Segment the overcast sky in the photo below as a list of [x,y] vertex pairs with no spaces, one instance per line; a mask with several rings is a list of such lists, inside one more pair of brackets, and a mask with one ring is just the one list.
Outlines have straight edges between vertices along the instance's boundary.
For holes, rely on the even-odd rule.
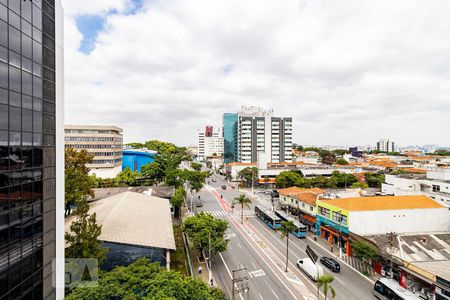
[[373,144],[380,138],[387,137],[396,141],[398,145],[423,144],[450,145],[450,0],[361,1],[225,0],[167,0],[63,0],[65,11],[65,97],[66,124],[108,124],[123,127],[125,142],[161,139],[183,145],[196,144],[196,130],[208,124],[220,126],[223,112],[237,112],[242,104],[274,108],[276,116],[293,116],[295,142],[302,144]]

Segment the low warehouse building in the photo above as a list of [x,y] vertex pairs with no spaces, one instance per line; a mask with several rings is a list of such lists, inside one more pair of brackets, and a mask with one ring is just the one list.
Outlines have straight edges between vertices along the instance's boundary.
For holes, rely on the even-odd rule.
[[348,235],[352,233],[362,236],[382,235],[390,232],[401,233],[450,231],[450,211],[445,207],[428,197],[423,195],[417,195],[415,196],[398,196],[346,198],[326,200],[321,199],[317,200],[316,223],[316,234],[327,239],[336,244],[339,236],[343,239],[342,243],[345,248]]
[[[157,197],[149,196],[144,194],[126,191],[122,193],[111,196],[92,203],[89,213],[91,214],[96,213],[97,221],[102,227],[102,232],[98,239],[103,241],[103,246],[109,249],[107,256],[101,267],[106,270],[110,270],[116,266],[125,266],[144,256],[154,262],[158,262],[163,266],[170,267],[170,250],[175,250],[175,242],[172,223],[169,200]],[[70,230],[70,225],[73,219],[66,222],[66,232]]]

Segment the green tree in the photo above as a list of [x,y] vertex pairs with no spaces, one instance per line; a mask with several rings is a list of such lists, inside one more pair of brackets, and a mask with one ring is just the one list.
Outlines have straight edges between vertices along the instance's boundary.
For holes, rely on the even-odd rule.
[[252,184],[256,180],[258,172],[258,169],[255,167],[247,167],[238,172],[238,177],[242,179],[246,184],[246,186],[251,186]]
[[365,173],[364,175],[366,182],[367,183],[369,187],[374,187],[381,188],[382,184],[385,180],[385,175],[383,174],[369,173]]
[[202,167],[202,164],[193,162],[191,162],[191,166],[193,170],[194,169],[196,171],[201,171]]
[[291,221],[282,221],[281,224],[282,225],[275,230],[282,232],[281,233],[281,239],[286,238],[286,259],[285,272],[289,271],[288,270],[288,265],[289,259],[288,261],[289,251],[289,241],[290,233],[296,228],[293,222]]
[[349,154],[349,151],[346,149],[335,149],[337,150],[333,150],[332,152],[337,155],[341,156],[345,154]]
[[353,188],[357,188],[366,189],[368,188],[368,184],[363,182],[355,182],[357,183],[353,183],[351,187]]
[[89,206],[85,195],[85,197],[77,201],[77,207],[75,211],[75,219],[70,226],[70,232],[65,232],[65,240],[68,246],[65,250],[65,256],[69,258],[95,258],[101,263],[104,259],[108,250],[101,246],[101,241],[97,240],[101,233],[101,225],[98,225],[96,221],[96,214],[89,215]]
[[127,300],[150,299],[171,299],[188,300],[192,299],[205,300],[225,300],[226,298],[223,292],[216,288],[209,288],[205,283],[198,279],[191,277],[184,276],[177,272],[168,270],[157,263],[150,263],[147,258],[142,258],[125,267],[121,266],[116,268],[109,272],[105,272],[101,273],[97,286],[81,286],[74,289],[65,299],[69,300],[88,299],[122,299]]
[[156,184],[162,182],[165,176],[165,171],[161,165],[160,164],[160,163],[155,161],[148,164],[142,166],[141,169],[141,174],[145,179],[148,183],[150,185]]
[[175,216],[178,218],[180,218],[180,209],[182,205],[184,202],[186,194],[185,190],[181,187],[180,187],[176,189],[174,195],[171,197],[170,202],[174,209]]
[[65,151],[65,215],[69,215],[71,212],[70,205],[75,205],[81,200],[89,196],[94,197],[94,193],[91,188],[93,184],[92,179],[89,175],[89,168],[85,165],[92,163],[94,157],[85,150],[77,151],[72,148],[67,148]]
[[336,164],[341,165],[346,165],[350,164],[345,160],[346,159],[340,158],[336,160]]
[[225,238],[225,233],[228,228],[228,222],[214,217],[211,214],[203,212],[200,212],[195,215],[188,217],[184,222],[183,226],[183,230],[189,238],[193,244],[195,248],[199,249],[202,254],[203,250],[208,247],[209,239],[209,233],[210,235],[212,245],[216,245],[212,251],[214,252],[212,253],[224,251],[226,250],[228,241]]
[[329,290],[331,293],[333,299],[334,297],[335,299],[336,293],[334,289],[331,285],[331,284],[334,280],[334,278],[332,275],[328,275],[326,274],[319,277],[317,283],[319,290],[322,286],[325,297],[325,300],[327,300]]
[[442,149],[438,149],[440,150],[436,150],[433,154],[435,155],[444,156],[450,156],[450,151],[448,150]]
[[209,174],[208,172],[202,172],[187,170],[183,170],[181,174],[182,179],[189,184],[189,188],[192,194],[193,191],[197,192],[201,190],[203,188],[205,181]]
[[357,178],[352,174],[347,174],[342,172],[334,171],[332,174],[332,179],[335,180],[337,187],[341,187],[339,188],[351,186],[353,183],[357,182]]
[[135,143],[131,143],[125,144],[125,146],[130,147],[134,149],[139,149],[144,148],[144,144],[140,143],[133,142]]
[[137,179],[139,175],[140,174],[136,171],[132,171],[131,168],[127,167],[116,176],[114,180],[115,180],[117,186],[135,186],[137,183]]
[[302,176],[297,173],[293,171],[283,171],[276,177],[275,181],[278,187],[287,188],[295,185],[302,181]]
[[233,207],[236,203],[237,204],[241,206],[241,224],[243,224],[243,214],[244,206],[249,207],[247,208],[251,207],[248,205],[252,203],[250,199],[245,196],[244,194],[240,194],[239,196],[233,199],[232,203]]
[[377,251],[375,247],[370,244],[367,243],[362,241],[354,241],[352,244],[352,250],[354,254],[355,257],[360,258],[363,262],[363,263],[367,264],[374,259],[377,258]]
[[336,155],[332,152],[325,150],[321,150],[319,153],[319,154],[321,158],[322,163],[325,164],[332,165],[336,160]]

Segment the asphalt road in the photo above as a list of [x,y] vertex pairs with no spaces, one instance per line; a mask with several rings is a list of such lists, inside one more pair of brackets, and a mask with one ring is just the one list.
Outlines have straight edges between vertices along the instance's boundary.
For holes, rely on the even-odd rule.
[[[247,276],[249,290],[245,293],[241,293],[237,299],[317,299],[317,285],[303,274],[296,265],[296,261],[301,258],[307,257],[305,251],[307,243],[319,256],[331,256],[327,249],[323,248],[316,242],[312,240],[313,235],[302,240],[291,235],[289,250],[289,273],[284,272],[286,249],[286,240],[280,238],[280,234],[272,230],[260,220],[253,215],[254,202],[250,208],[244,208],[245,218],[244,224],[241,224],[240,208],[236,206],[233,213],[229,206],[233,198],[238,196],[240,192],[234,189],[218,176],[213,174],[214,182],[209,178],[209,184],[200,192],[194,195],[194,199],[201,198],[203,206],[194,209],[206,211],[229,222],[229,241],[227,250],[214,256],[212,266],[214,277],[217,283],[231,299],[232,283],[231,284],[232,270],[243,267],[247,270],[236,273],[236,277]],[[345,264],[341,262],[341,272],[337,274],[330,271],[324,267],[325,272],[333,275],[335,279],[332,285],[337,293],[335,299],[375,299],[372,294],[373,284],[365,277]],[[221,185],[226,185],[228,189],[222,190]],[[319,298],[325,299],[322,293]]]

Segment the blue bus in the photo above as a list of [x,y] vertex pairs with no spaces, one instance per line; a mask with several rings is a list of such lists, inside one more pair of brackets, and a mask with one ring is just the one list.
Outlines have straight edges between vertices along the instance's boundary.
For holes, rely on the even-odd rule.
[[256,205],[254,210],[257,217],[259,218],[271,228],[275,230],[281,226],[281,219],[275,215],[275,214],[265,207],[260,205]]
[[291,233],[298,238],[305,238],[306,236],[306,232],[307,230],[305,225],[301,223],[296,219],[291,216],[290,216],[283,211],[279,210],[278,210],[274,213],[283,221],[292,221],[296,227]]

